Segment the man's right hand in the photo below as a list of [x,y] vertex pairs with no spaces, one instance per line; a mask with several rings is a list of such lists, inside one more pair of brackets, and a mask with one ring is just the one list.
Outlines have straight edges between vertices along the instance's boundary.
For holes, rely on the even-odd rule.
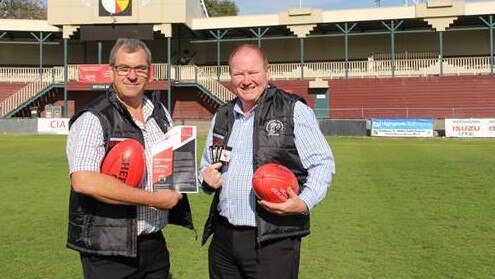
[[207,185],[213,189],[219,189],[222,185],[222,176],[220,170],[222,166],[222,162],[218,162],[209,166],[204,170],[202,174],[203,180]]
[[178,192],[173,190],[165,189],[166,190],[162,190],[155,192],[153,192],[153,201],[150,206],[155,208],[158,209],[164,210],[168,210],[174,207],[182,198],[182,194]]
[[159,209],[169,209],[175,206],[182,197],[182,194],[176,191],[167,189],[154,192],[146,191],[139,188],[135,188],[125,184],[113,176],[103,174],[93,171],[80,171],[78,172],[74,172],[71,176],[72,189],[76,192],[90,196],[102,202],[113,204],[138,205],[143,206],[150,206]]

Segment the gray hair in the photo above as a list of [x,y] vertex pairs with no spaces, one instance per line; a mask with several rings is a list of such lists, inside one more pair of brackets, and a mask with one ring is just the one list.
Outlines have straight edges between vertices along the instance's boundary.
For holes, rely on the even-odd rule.
[[116,42],[112,49],[110,53],[109,64],[113,66],[114,64],[115,66],[115,56],[117,51],[122,48],[126,53],[133,53],[139,50],[139,49],[143,49],[144,50],[146,54],[146,59],[149,67],[151,65],[152,59],[151,52],[145,43],[140,40],[132,38],[119,38]]

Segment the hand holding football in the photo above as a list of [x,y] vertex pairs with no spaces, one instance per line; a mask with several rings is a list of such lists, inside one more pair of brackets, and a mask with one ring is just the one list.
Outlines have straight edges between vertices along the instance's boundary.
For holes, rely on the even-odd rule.
[[289,196],[287,192],[287,188],[292,188],[295,194],[299,194],[299,188],[296,176],[286,167],[280,164],[272,163],[268,163],[258,168],[253,175],[252,183],[253,185],[253,190],[260,199],[276,203],[281,203],[287,200]]
[[136,188],[140,186],[145,170],[145,158],[143,145],[134,139],[127,139],[115,145],[107,154],[102,162],[101,173],[113,176],[125,183]]

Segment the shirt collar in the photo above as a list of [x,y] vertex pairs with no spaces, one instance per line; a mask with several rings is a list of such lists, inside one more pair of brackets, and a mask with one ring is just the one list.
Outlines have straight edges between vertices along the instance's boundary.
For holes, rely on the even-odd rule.
[[[240,100],[241,99],[237,99],[237,100],[234,106],[234,115],[235,113],[236,117],[240,117],[240,116],[244,117],[244,113],[242,108],[242,104]],[[258,105],[257,103],[251,110],[248,117],[252,115],[253,115],[255,110]]]
[[143,96],[143,115],[145,120],[146,120],[150,117],[151,117],[154,107],[154,106],[150,99],[145,96]]
[[[143,106],[143,116],[145,121],[150,117],[152,116],[152,111],[153,113],[154,106],[150,99],[145,96],[147,95],[143,95],[142,108]],[[116,94],[115,93],[116,98],[122,103],[122,102],[118,95]]]

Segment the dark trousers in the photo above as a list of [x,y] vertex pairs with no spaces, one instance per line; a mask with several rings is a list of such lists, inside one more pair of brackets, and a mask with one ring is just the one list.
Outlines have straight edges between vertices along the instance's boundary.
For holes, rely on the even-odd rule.
[[261,243],[260,247],[257,246],[256,235],[256,228],[250,227],[240,227],[231,225],[221,216],[220,220],[216,222],[214,235],[210,245],[208,254],[210,279],[234,279],[238,278],[247,279],[297,279],[299,267],[301,238],[289,238]]
[[169,271],[170,267],[169,254],[163,234],[160,232],[155,233],[138,237],[138,248],[137,257],[109,256],[101,256],[84,253],[80,253],[84,276],[85,279],[113,279],[128,278],[165,279],[169,278]]

